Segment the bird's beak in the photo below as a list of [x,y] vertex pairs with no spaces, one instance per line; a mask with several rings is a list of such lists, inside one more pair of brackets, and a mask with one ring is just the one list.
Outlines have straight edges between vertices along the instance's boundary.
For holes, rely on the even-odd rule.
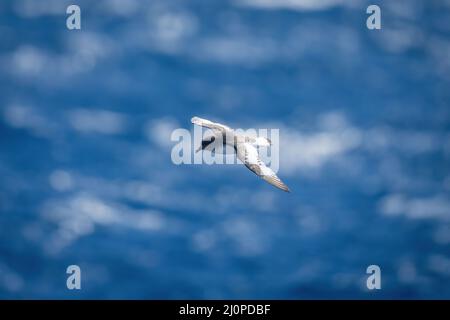
[[197,149],[195,152],[195,153],[199,152],[202,148],[201,146],[198,148]]

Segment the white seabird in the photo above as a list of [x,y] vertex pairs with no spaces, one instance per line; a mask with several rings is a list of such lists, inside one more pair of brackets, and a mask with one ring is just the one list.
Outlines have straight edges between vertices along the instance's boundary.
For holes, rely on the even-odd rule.
[[211,150],[211,147],[216,140],[222,141],[223,146],[231,146],[236,154],[238,159],[244,163],[247,168],[266,181],[276,187],[286,192],[290,192],[289,188],[279,179],[272,169],[266,166],[261,160],[258,154],[256,146],[270,146],[272,142],[268,139],[263,137],[251,137],[244,135],[238,134],[232,129],[225,125],[197,117],[193,117],[190,121],[194,124],[208,128],[213,131],[214,135],[202,140],[201,145],[196,151],[197,152],[201,150]]

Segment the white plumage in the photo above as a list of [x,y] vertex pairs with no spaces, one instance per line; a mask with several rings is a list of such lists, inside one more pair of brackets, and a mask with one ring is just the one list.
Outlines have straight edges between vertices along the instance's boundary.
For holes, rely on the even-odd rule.
[[290,192],[289,188],[278,177],[274,172],[261,161],[256,146],[268,146],[272,143],[269,139],[261,137],[256,138],[237,134],[234,130],[227,126],[194,116],[191,120],[192,123],[201,126],[206,127],[214,131],[214,136],[210,137],[202,141],[202,144],[198,150],[210,150],[211,146],[216,141],[221,141],[225,144],[233,147],[239,160],[241,160],[246,167],[263,179],[274,186],[286,192]]

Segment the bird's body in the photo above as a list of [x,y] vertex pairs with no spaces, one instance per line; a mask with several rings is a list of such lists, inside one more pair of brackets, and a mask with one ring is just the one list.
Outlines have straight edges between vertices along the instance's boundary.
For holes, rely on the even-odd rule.
[[270,146],[272,142],[268,139],[263,137],[252,137],[236,133],[234,130],[227,126],[194,116],[191,120],[192,123],[201,126],[206,127],[212,130],[214,134],[202,140],[201,146],[195,151],[206,150],[211,151],[221,144],[226,150],[226,146],[232,147],[232,149],[236,154],[238,159],[249,169],[257,175],[276,187],[286,192],[290,192],[289,188],[278,178],[274,172],[261,161],[256,146]]

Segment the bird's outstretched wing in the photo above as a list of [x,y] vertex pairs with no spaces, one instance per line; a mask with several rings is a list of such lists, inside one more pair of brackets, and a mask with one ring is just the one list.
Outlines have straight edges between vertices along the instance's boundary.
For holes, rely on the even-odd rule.
[[239,143],[236,147],[237,156],[245,165],[248,168],[252,171],[257,175],[262,178],[269,183],[278,188],[286,192],[290,192],[289,188],[279,179],[275,173],[260,160],[257,149],[253,145],[249,143]]
[[192,123],[201,126],[206,127],[215,131],[218,131],[222,133],[223,134],[225,134],[232,131],[232,129],[222,124],[213,122],[208,120],[197,117],[193,117],[191,120]]

